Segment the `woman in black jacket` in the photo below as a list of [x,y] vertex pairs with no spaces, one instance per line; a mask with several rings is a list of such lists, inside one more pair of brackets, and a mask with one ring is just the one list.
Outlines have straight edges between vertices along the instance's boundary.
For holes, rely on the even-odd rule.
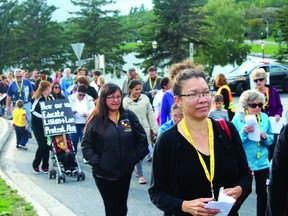
[[89,117],[88,117],[82,142],[82,149],[84,157],[92,167],[94,179],[104,201],[106,216],[123,216],[127,214],[127,201],[131,177],[133,169],[136,163],[144,158],[148,153],[148,145],[145,131],[134,113],[122,108],[122,93],[120,87],[114,84],[108,83],[103,86],[97,105]]
[[42,162],[41,168],[44,173],[48,173],[49,165],[49,152],[50,148],[47,144],[47,137],[44,136],[44,132],[42,118],[42,112],[40,106],[40,101],[54,100],[53,96],[50,94],[51,92],[50,82],[44,80],[40,82],[40,83],[32,98],[33,101],[31,110],[32,116],[32,127],[38,146],[35,156],[35,158],[32,163],[33,171],[36,175],[40,173],[39,167],[41,162]]
[[[171,67],[170,72],[176,75],[173,81],[173,90],[175,103],[182,108],[183,114],[183,119],[158,137],[154,151],[153,160],[153,165],[151,185],[149,192],[152,202],[167,215],[179,216],[190,215],[217,215],[220,209],[215,209],[205,208],[206,203],[214,201],[218,198],[220,188],[224,186],[224,193],[236,199],[243,196],[247,197],[251,189],[252,177],[249,171],[248,165],[244,150],[238,133],[235,127],[231,123],[227,122],[228,127],[231,134],[232,141],[218,123],[207,117],[211,106],[211,96],[208,84],[205,78],[205,74],[199,66],[195,65],[191,62],[187,61]],[[235,205],[228,215],[237,215],[239,205]]]

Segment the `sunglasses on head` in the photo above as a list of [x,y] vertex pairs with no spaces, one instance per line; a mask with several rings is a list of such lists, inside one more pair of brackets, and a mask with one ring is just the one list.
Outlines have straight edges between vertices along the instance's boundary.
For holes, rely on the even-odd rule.
[[263,106],[263,103],[257,103],[259,104],[255,103],[251,103],[253,104],[248,104],[248,106],[252,108],[256,108],[258,106],[260,108],[264,107]]
[[258,82],[262,82],[262,81],[266,79],[264,78],[260,78],[258,79],[254,79],[254,82],[257,83]]

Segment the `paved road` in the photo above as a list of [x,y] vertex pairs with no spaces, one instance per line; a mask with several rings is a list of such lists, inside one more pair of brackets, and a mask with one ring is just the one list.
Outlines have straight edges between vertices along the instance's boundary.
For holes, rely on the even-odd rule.
[[[82,216],[95,215],[100,216],[104,215],[104,208],[101,197],[92,178],[90,166],[82,163],[81,156],[81,151],[79,151],[78,159],[81,167],[86,176],[85,181],[79,182],[72,178],[67,178],[66,184],[56,184],[55,180],[48,179],[48,175],[43,173],[36,175],[32,172],[32,162],[36,150],[37,144],[34,138],[29,140],[28,151],[19,150],[15,148],[15,134],[13,131],[1,152],[1,166],[4,175],[8,183],[12,183],[17,190],[29,201],[35,206],[40,215],[51,215],[56,216],[60,215],[71,216],[75,215]],[[143,216],[150,215],[154,216],[163,214],[150,202],[147,191],[149,184],[145,185],[139,185],[136,177],[132,176],[131,187],[128,200],[128,215],[132,216]],[[240,215],[251,216],[256,215],[255,205],[256,199],[254,191],[245,202],[240,211]],[[144,174],[149,180],[151,172],[151,163],[144,161],[143,164]],[[288,109],[288,94],[281,94],[282,102],[284,106],[284,114]],[[237,110],[239,110],[238,97],[234,98]]]

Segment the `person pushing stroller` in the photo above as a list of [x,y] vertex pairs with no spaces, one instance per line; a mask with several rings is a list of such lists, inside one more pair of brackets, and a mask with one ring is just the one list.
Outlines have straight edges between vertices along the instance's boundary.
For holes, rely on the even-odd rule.
[[66,139],[66,143],[63,136],[66,136],[64,135],[55,135],[53,141],[53,145],[56,152],[57,157],[59,162],[60,162],[63,164],[66,176],[67,175],[75,175],[77,172],[77,168],[76,170],[77,164],[75,158],[75,153],[70,140],[68,139]]

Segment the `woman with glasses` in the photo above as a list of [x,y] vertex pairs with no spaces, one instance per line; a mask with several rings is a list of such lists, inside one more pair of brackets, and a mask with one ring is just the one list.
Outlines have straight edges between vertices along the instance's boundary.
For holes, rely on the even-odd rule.
[[222,95],[224,100],[223,108],[228,111],[228,116],[230,121],[232,120],[234,116],[236,111],[234,105],[232,94],[226,78],[225,75],[220,73],[221,74],[217,74],[215,78],[215,84],[218,88],[216,95]]
[[93,176],[100,193],[104,202],[106,216],[123,216],[127,215],[127,200],[129,191],[131,176],[135,165],[138,161],[143,159],[148,153],[148,145],[145,132],[137,117],[133,112],[123,109],[122,104],[122,92],[119,86],[111,83],[107,83],[102,88],[97,105],[87,120],[84,136],[82,142],[82,147],[83,155],[92,167]]
[[83,84],[82,85],[78,85],[77,90],[76,92],[68,97],[69,102],[70,102],[75,121],[76,129],[77,132],[71,134],[71,138],[75,151],[77,154],[77,150],[78,142],[82,140],[83,132],[86,123],[86,119],[90,114],[94,108],[95,107],[94,102],[92,97],[87,94],[87,86]]
[[[221,211],[218,209],[204,208],[206,204],[217,199],[221,187],[224,187],[224,193],[236,199],[248,195],[250,191],[252,179],[248,166],[245,154],[238,132],[231,122],[226,122],[231,135],[231,139],[225,130],[221,127],[219,123],[207,117],[211,106],[211,96],[205,74],[200,66],[195,65],[191,62],[185,61],[172,71],[175,75],[173,82],[173,91],[175,103],[182,108],[183,114],[183,119],[179,122],[160,135],[157,140],[154,152],[151,186],[149,190],[150,198],[154,204],[168,215],[216,215]],[[229,215],[236,215],[241,203],[237,203],[233,207]]]
[[[257,91],[261,92],[265,97],[265,101],[263,104],[261,111],[265,113],[270,117],[275,117],[275,120],[277,123],[282,116],[283,108],[281,101],[280,96],[277,90],[273,86],[267,85],[266,84],[267,80],[267,76],[266,71],[262,68],[260,68],[253,71],[252,74],[253,81],[255,82]],[[269,161],[272,159],[275,146],[277,140],[278,134],[274,134],[274,140],[273,144],[269,146]]]
[[65,97],[61,90],[61,87],[59,83],[57,82],[52,82],[51,85],[51,90],[52,88],[51,93],[53,95],[54,99],[65,99]]
[[[250,167],[253,172],[255,177],[257,200],[257,216],[263,216],[265,215],[267,199],[266,184],[266,178],[269,171],[269,167],[268,148],[273,142],[274,138],[269,118],[265,113],[261,112],[262,107],[265,100],[264,96],[259,92],[255,90],[247,90],[240,95],[239,102],[244,111],[237,113],[232,121],[237,129],[240,135],[242,142],[248,161]],[[248,120],[253,123],[247,125]],[[253,133],[259,131],[258,136]]]
[[[132,111],[135,113],[142,125],[145,131],[147,136],[147,140],[149,144],[149,148],[150,152],[148,156],[148,160],[152,160],[153,149],[152,145],[151,136],[156,135],[157,137],[158,129],[158,125],[156,120],[154,114],[149,98],[145,94],[141,94],[142,90],[142,82],[139,80],[132,80],[128,85],[128,96],[123,99],[123,107]],[[139,179],[138,180],[139,184],[146,184],[147,182],[145,178],[144,177],[142,167],[142,161],[139,161],[136,165],[136,175]]]

